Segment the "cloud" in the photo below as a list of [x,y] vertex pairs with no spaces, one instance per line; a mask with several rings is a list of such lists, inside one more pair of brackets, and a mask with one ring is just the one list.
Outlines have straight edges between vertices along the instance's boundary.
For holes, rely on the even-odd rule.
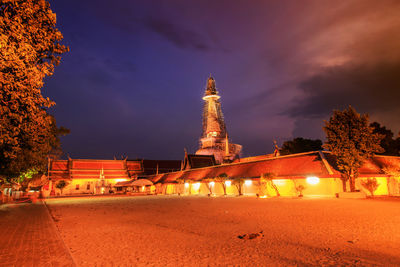
[[201,51],[205,51],[210,50],[211,47],[205,42],[204,37],[194,31],[185,29],[170,22],[166,20],[162,19],[147,18],[143,20],[144,25],[151,31],[155,33],[164,38],[178,47],[183,48],[193,49]]
[[332,109],[342,109],[349,105],[352,105],[364,112],[375,113],[391,111],[398,115],[400,111],[398,100],[400,96],[400,62],[395,63],[381,63],[374,65],[354,65],[350,64],[323,69],[321,72],[302,82],[299,86],[305,95],[301,98],[298,98],[293,106],[284,112],[292,117],[320,117],[331,113]]

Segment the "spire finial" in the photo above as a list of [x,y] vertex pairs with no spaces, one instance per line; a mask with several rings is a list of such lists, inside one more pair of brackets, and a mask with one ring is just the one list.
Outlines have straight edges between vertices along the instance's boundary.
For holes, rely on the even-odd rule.
[[215,80],[211,75],[211,74],[210,72],[210,76],[207,80],[206,93],[206,95],[216,95],[217,93],[215,82]]
[[275,157],[280,156],[280,149],[277,144],[277,141],[276,140],[272,141],[274,142],[274,147],[275,147],[274,151],[274,155]]

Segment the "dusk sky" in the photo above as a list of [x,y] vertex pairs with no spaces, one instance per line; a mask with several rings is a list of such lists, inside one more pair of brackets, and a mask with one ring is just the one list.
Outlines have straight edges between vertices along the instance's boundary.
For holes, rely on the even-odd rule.
[[295,137],[316,138],[324,139],[323,120],[328,119],[334,109],[342,109],[351,104],[358,112],[369,113],[371,118],[390,128],[397,137],[400,127],[400,1],[351,0],[335,1],[152,1],[115,0],[110,2],[89,0],[50,0],[52,10],[57,14],[57,27],[64,35],[64,42],[71,50],[64,55],[53,76],[46,78],[44,93],[58,104],[51,110],[60,126],[68,127],[72,132],[62,139],[63,152],[73,158],[119,158],[123,155],[130,158],[163,159],[182,159],[186,147],[190,153],[196,152],[201,132],[202,98],[210,72],[215,78],[230,139],[235,143],[243,145],[243,156],[259,155],[273,152],[273,139],[280,144]]

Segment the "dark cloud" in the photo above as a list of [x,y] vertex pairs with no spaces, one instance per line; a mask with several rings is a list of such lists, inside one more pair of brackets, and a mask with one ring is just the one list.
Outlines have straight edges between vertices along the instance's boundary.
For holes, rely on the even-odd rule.
[[143,21],[145,26],[150,30],[156,33],[162,37],[166,39],[178,47],[183,48],[190,48],[201,51],[206,51],[210,49],[210,46],[205,42],[204,37],[194,31],[185,29],[170,22],[166,20],[160,19],[148,18]]
[[[201,132],[201,119],[202,97],[205,80],[210,72],[214,75],[221,90],[223,111],[230,136],[244,147],[244,155],[254,155],[273,151],[272,140],[284,141],[299,136],[315,139],[323,136],[321,127],[334,108],[341,109],[351,104],[360,112],[368,112],[372,118],[395,131],[400,129],[398,103],[399,96],[400,34],[400,0],[346,0],[329,3],[317,0],[305,0],[301,2],[273,1],[211,1],[207,0],[195,1],[118,0],[111,3],[91,0],[59,0],[53,1],[59,27],[71,49],[55,72],[54,76],[46,80],[46,90],[57,103],[57,121],[72,130],[72,134],[65,137],[65,150],[78,157],[109,156],[114,154],[126,154],[152,158],[181,158],[183,146],[194,152]],[[91,147],[86,146],[87,136],[96,136]]]
[[364,112],[375,113],[392,111],[397,116],[400,112],[400,108],[398,100],[400,96],[400,62],[398,63],[382,63],[375,65],[347,65],[327,68],[301,83],[300,88],[305,96],[297,99],[293,107],[289,108],[285,113],[292,117],[320,117],[331,113],[332,109],[341,109],[349,105],[352,105]]

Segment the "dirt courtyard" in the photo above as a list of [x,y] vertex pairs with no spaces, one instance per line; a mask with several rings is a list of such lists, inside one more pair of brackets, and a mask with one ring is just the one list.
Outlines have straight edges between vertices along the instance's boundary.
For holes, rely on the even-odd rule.
[[[241,266],[266,266],[315,265],[396,266],[400,265],[400,201],[333,199],[259,199],[252,197],[212,197],[144,196],[142,197],[116,197],[66,198],[45,200],[48,206],[64,241],[78,266],[214,266],[218,265]],[[249,240],[237,238],[239,235],[257,233],[263,231],[264,237]]]

